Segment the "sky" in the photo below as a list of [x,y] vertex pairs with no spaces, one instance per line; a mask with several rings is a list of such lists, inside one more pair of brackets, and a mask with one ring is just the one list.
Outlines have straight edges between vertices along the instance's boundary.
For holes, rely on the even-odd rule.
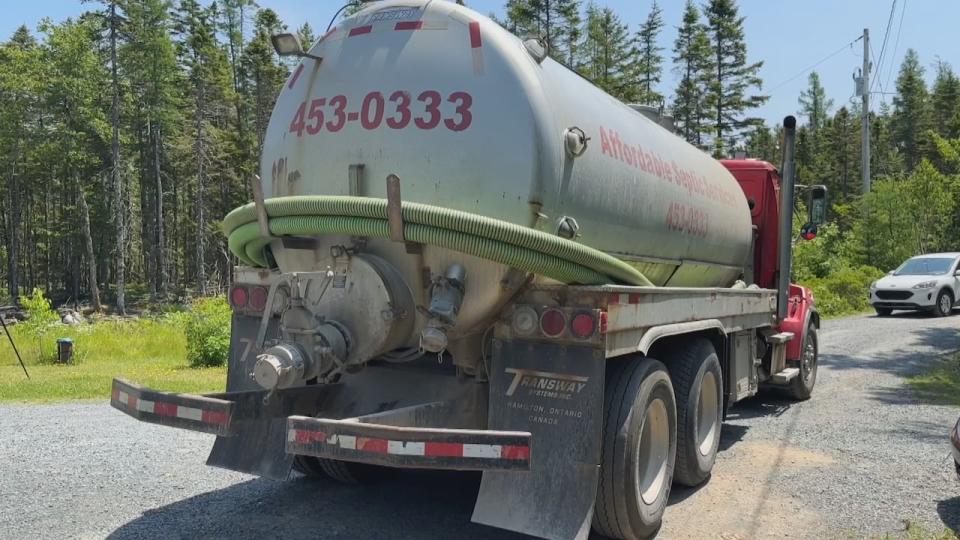
[[[960,48],[954,38],[960,15],[960,0],[895,0],[896,7],[885,52],[880,65],[884,37],[894,0],[740,0],[749,61],[764,60],[760,75],[764,82],[763,93],[770,95],[769,102],[753,113],[773,124],[779,123],[786,114],[796,114],[798,94],[807,86],[808,68],[829,57],[816,67],[828,95],[834,102],[834,109],[850,102],[854,91],[852,75],[862,64],[863,44],[859,42],[846,46],[862,34],[864,27],[869,29],[875,77],[880,78],[873,86],[872,109],[876,110],[881,101],[892,102],[892,96],[878,93],[894,91],[897,72],[908,47],[917,50],[928,80],[932,81],[937,60],[949,63],[960,73]],[[73,0],[32,0],[25,2],[6,0],[0,20],[0,37],[5,39],[22,23],[33,29],[44,16],[57,21],[78,14],[97,5]],[[260,6],[274,9],[291,29],[307,21],[320,35],[343,2],[337,0],[257,0]],[[598,5],[611,7],[634,32],[650,11],[651,0],[593,0]],[[660,0],[666,26],[660,37],[665,56],[669,58],[685,0]],[[465,0],[470,7],[484,14],[502,15],[504,0]],[[668,61],[659,91],[670,96],[676,81]]]

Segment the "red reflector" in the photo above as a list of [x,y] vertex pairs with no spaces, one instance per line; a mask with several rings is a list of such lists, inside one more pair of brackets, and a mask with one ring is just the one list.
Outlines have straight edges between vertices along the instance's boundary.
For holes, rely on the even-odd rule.
[[230,301],[234,308],[242,308],[246,306],[248,301],[248,292],[246,288],[242,286],[234,286],[230,292]]
[[596,324],[592,315],[588,313],[579,313],[572,318],[571,325],[572,332],[576,337],[584,339],[592,336],[596,328]]
[[608,311],[601,311],[600,314],[600,324],[599,322],[600,330],[599,328],[601,334],[606,334],[608,327]]
[[540,327],[542,332],[549,337],[556,337],[562,334],[566,325],[566,321],[564,313],[560,310],[551,308],[546,310],[541,314],[540,321]]
[[250,294],[250,307],[257,311],[261,311],[265,308],[267,299],[267,290],[263,287],[251,287]]

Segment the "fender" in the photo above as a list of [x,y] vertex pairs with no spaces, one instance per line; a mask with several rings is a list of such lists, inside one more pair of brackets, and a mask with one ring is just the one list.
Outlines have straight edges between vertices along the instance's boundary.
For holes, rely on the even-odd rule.
[[638,343],[637,350],[646,355],[655,342],[664,337],[686,334],[708,330],[718,330],[722,335],[726,336],[726,331],[722,323],[716,319],[704,319],[704,320],[685,322],[652,327],[645,332]]

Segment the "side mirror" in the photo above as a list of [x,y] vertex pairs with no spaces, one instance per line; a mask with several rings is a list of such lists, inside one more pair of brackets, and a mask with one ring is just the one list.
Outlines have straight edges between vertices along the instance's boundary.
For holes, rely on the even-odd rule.
[[955,276],[960,277],[960,269],[958,269],[954,274]]
[[896,271],[892,270],[888,272],[887,275],[894,275]]
[[808,222],[814,226],[822,224],[826,221],[827,205],[827,188],[823,185],[816,185],[810,187],[808,206]]

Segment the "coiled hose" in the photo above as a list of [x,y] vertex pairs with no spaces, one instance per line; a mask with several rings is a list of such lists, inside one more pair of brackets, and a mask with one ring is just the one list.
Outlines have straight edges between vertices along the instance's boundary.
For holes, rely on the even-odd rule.
[[[628,264],[599,250],[547,233],[500,220],[465,212],[412,202],[402,202],[404,237],[407,241],[437,246],[487,259],[532,273],[540,274],[565,283],[591,285],[613,283],[646,286],[653,285],[643,274]],[[279,236],[314,236],[328,234],[389,238],[389,229],[386,199],[365,197],[312,195],[270,198],[265,201],[270,233],[274,236],[266,239],[260,235],[254,204],[250,203],[234,210],[225,217],[223,225],[230,250],[247,265],[263,267],[269,266],[262,250],[270,241]]]

